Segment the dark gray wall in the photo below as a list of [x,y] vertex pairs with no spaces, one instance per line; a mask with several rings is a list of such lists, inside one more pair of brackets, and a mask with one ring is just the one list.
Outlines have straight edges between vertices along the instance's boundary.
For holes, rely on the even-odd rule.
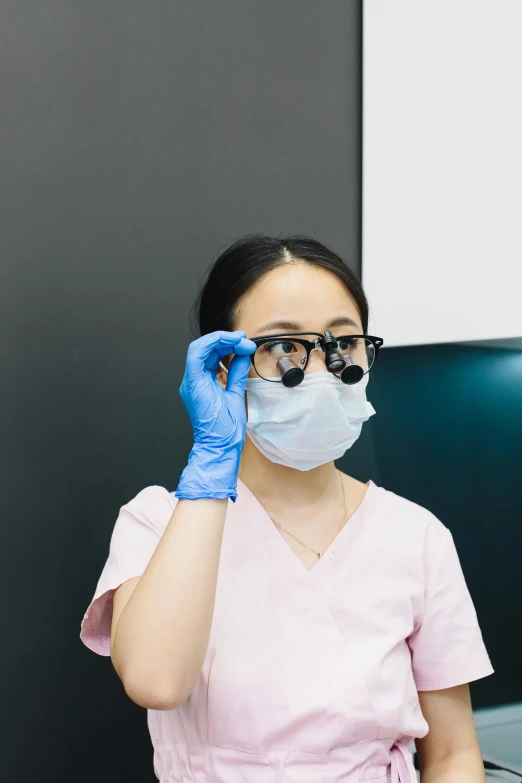
[[361,2],[331,0],[326,4],[302,0],[261,3],[238,0],[93,2],[5,0],[0,7],[1,312],[1,396],[0,473],[2,508],[2,613],[1,658],[4,712],[0,780],[18,783],[36,774],[40,783],[63,781],[153,781],[152,755],[143,711],[128,700],[109,662],[84,649],[78,639],[79,625],[107,554],[110,534],[120,506],[150,483],[174,489],[191,445],[190,427],[178,394],[189,335],[188,314],[201,274],[224,246],[246,232],[307,232],[335,248],[359,272],[360,242]]

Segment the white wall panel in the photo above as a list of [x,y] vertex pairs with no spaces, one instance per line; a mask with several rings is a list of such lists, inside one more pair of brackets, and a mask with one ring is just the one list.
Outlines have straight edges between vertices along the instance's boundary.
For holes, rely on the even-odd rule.
[[386,346],[522,337],[522,0],[364,0],[363,107],[363,240],[362,277],[372,311],[369,332],[383,337]]

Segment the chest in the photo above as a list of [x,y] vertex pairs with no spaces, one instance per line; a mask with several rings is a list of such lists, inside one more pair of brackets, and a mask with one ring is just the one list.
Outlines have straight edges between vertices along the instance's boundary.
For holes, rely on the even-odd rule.
[[247,532],[241,529],[245,539],[242,547],[236,536],[233,547],[224,547],[207,658],[194,700],[206,699],[209,729],[215,743],[259,753],[261,738],[273,748],[288,747],[325,752],[339,745],[350,745],[399,735],[403,727],[405,700],[416,710],[417,697],[406,638],[414,626],[409,593],[395,575],[404,566],[391,556],[385,569],[381,560],[372,563],[372,551],[356,547],[345,549],[342,541],[322,557],[343,558],[334,566],[328,561],[299,553],[276,532],[270,544],[249,541]]
[[302,543],[285,531],[281,531],[278,527],[277,531],[281,537],[282,541],[282,546],[288,547],[294,557],[299,560],[307,571],[311,571],[320,559],[318,553],[324,554],[335,540],[336,536],[339,531],[317,530],[308,533],[302,532],[299,537],[305,539]]
[[359,482],[353,481],[353,487],[350,492],[350,496],[346,509],[347,513],[344,519],[330,519],[318,520],[306,527],[296,529],[295,522],[295,515],[290,514],[277,519],[285,530],[281,529],[274,521],[270,520],[282,540],[282,545],[286,545],[294,556],[302,563],[306,570],[311,571],[316,565],[321,556],[334,546],[337,538],[344,527],[349,524],[350,520],[360,507],[364,500],[367,487]]

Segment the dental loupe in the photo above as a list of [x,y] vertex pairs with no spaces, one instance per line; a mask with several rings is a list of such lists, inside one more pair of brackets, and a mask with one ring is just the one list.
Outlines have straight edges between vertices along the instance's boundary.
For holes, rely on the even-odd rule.
[[[321,341],[321,346],[325,354],[325,362],[327,370],[341,378],[343,383],[350,385],[359,382],[364,374],[363,368],[358,364],[354,358],[348,355],[344,356],[337,350],[338,344],[336,339],[329,330],[326,330],[324,336]],[[284,386],[290,388],[294,387],[300,384],[304,378],[304,369],[300,367],[289,357],[283,357],[277,361],[276,365],[281,377],[281,381]]]
[[331,332],[327,330],[323,341],[324,345],[325,361],[328,371],[337,375],[340,371],[340,378],[343,383],[351,385],[360,381],[364,374],[364,370],[351,355],[342,356],[337,350],[338,345],[337,341],[333,336]]

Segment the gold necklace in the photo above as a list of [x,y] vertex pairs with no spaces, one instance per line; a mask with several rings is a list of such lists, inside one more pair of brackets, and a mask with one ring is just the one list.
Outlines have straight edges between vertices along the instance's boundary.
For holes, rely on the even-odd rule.
[[[321,558],[324,553],[319,552],[310,548],[305,543],[301,541],[292,533],[278,523],[269,515],[270,518],[279,528],[293,537],[300,543],[320,558]],[[339,471],[338,471],[341,482],[342,489],[344,502],[344,509],[343,524],[338,532],[339,533],[346,521],[347,513],[347,509],[346,498],[345,493],[344,482]]]

